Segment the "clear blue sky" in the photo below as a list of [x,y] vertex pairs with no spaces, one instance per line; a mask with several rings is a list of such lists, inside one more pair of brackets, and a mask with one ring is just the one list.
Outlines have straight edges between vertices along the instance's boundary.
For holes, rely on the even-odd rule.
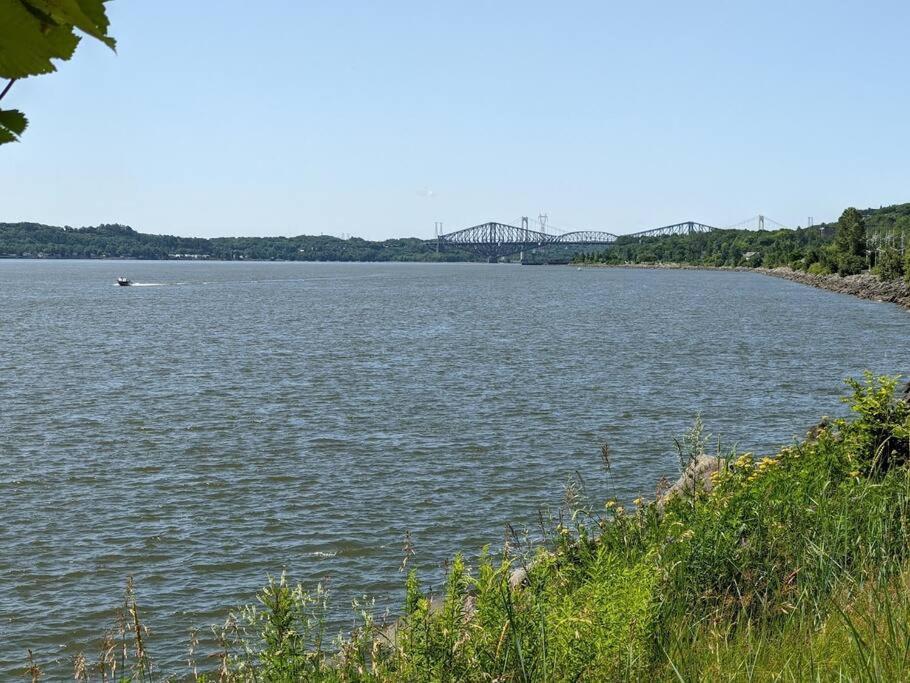
[[115,0],[109,6],[118,54],[85,39],[73,59],[54,74],[17,83],[2,104],[25,110],[32,123],[21,143],[0,148],[0,220],[82,225],[121,221],[145,232],[202,235],[352,234],[365,237],[432,236],[434,220],[444,221],[446,230],[546,211],[557,226],[601,228],[622,233],[690,219],[723,226],[760,212],[789,225],[835,218],[842,209],[910,201],[910,43],[910,6],[905,2],[446,2],[196,2]]

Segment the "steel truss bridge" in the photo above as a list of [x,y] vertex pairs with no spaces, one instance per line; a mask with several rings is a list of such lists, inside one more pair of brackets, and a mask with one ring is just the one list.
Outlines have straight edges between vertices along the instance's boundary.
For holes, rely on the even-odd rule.
[[437,236],[435,239],[439,252],[448,247],[460,248],[492,260],[526,251],[531,251],[547,247],[608,247],[619,239],[623,240],[709,232],[717,228],[696,222],[688,221],[621,236],[604,231],[584,230],[555,234],[529,228],[527,219],[522,219],[522,227],[495,222],[490,222]]

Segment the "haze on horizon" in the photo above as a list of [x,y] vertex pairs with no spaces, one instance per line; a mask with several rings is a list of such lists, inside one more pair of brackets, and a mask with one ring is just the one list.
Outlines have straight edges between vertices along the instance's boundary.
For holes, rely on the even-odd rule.
[[834,219],[847,204],[862,207],[910,201],[908,54],[904,28],[910,23],[910,6],[894,1],[875,3],[621,3],[576,2],[559,8],[540,2],[397,3],[238,3],[127,2],[119,0],[108,5],[119,54],[86,39],[56,74],[17,83],[3,103],[26,111],[31,122],[22,142],[0,150],[1,220],[78,226],[119,221],[144,232],[190,236],[350,234],[370,239],[403,236],[432,237],[435,220],[448,231],[491,220],[510,222],[543,210],[559,228],[599,228],[621,234],[690,219],[724,227],[761,212],[787,225]]

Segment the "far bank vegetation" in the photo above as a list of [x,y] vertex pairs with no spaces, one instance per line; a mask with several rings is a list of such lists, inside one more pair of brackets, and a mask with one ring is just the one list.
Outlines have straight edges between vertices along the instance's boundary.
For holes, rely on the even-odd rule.
[[740,230],[720,230],[693,235],[642,238],[619,238],[615,246],[597,253],[578,257],[579,262],[614,264],[633,264],[668,263],[715,267],[758,267],[773,268],[786,267],[816,275],[853,275],[868,270],[887,281],[905,279],[910,283],[910,203],[875,209],[846,209],[836,223],[825,223],[811,227],[768,231]]

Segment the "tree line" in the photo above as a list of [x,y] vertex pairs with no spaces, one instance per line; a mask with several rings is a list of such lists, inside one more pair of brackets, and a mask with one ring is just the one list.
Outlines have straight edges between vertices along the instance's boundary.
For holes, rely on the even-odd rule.
[[473,254],[450,248],[437,254],[436,245],[416,238],[407,238],[371,241],[358,238],[342,239],[331,236],[193,238],[140,233],[126,225],[110,224],[79,228],[51,226],[33,223],[0,223],[0,257],[69,258],[199,259],[228,260],[345,261],[461,261],[478,260]]
[[[787,267],[812,273],[849,275],[869,270],[885,280],[910,278],[910,203],[874,209],[847,208],[837,221],[804,228],[772,230],[716,230],[706,233],[641,238],[626,236],[618,238],[615,244],[605,250],[576,256],[575,261],[612,264],[635,263],[673,263],[719,267]],[[356,238],[343,239],[331,236],[193,238],[139,233],[127,225],[111,224],[79,228],[50,226],[34,223],[0,223],[0,257],[176,259],[323,261],[477,261],[483,259],[467,251],[449,247],[438,253],[435,243],[413,238],[373,241]]]
[[837,222],[796,229],[762,230],[716,230],[706,233],[657,237],[621,237],[609,249],[576,257],[576,261],[612,264],[671,263],[717,267],[788,267],[818,275],[831,274],[850,275],[869,270],[884,280],[910,278],[910,203],[872,209],[859,210],[851,207],[843,212]]

